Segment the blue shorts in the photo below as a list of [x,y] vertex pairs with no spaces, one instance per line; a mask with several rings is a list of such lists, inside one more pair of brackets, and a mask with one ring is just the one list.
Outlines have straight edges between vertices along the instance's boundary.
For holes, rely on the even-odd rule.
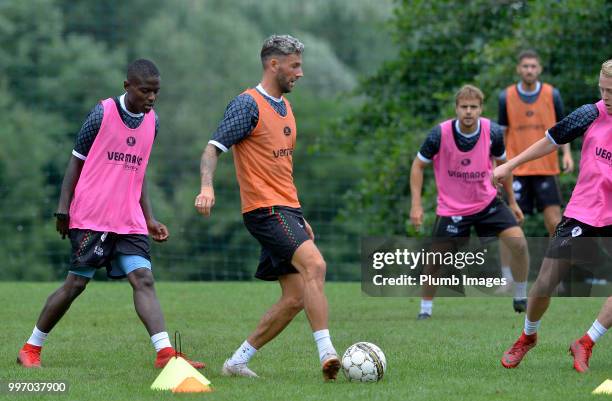
[[[151,270],[151,262],[143,257],[138,255],[130,255],[116,254],[111,263],[111,269],[109,275],[111,277],[119,277],[126,276],[133,271],[140,268],[145,268]],[[86,277],[91,279],[94,275],[97,268],[83,266],[76,268],[71,268],[68,272],[73,274]]]

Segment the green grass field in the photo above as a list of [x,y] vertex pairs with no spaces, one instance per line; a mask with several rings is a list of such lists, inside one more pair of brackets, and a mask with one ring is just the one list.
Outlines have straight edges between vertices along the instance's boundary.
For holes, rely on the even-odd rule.
[[331,283],[326,286],[330,304],[330,329],[334,343],[339,352],[360,339],[378,344],[386,354],[389,369],[382,382],[375,384],[348,383],[342,376],[336,383],[322,383],[316,350],[308,324],[303,313],[274,341],[261,350],[249,364],[262,379],[227,378],[220,375],[222,363],[254,328],[260,316],[280,293],[275,283],[158,283],[157,290],[166,316],[168,331],[180,330],[183,337],[183,349],[188,355],[205,361],[209,366],[203,372],[211,381],[215,391],[207,394],[176,394],[149,390],[159,371],[153,369],[154,351],[144,328],[134,312],[129,284],[93,282],[51,334],[42,353],[44,369],[27,371],[15,363],[16,352],[30,333],[46,297],[57,287],[57,283],[0,283],[1,310],[0,380],[67,380],[71,386],[68,395],[43,395],[33,396],[0,394],[0,399],[17,400],[39,399],[70,400],[164,400],[168,399],[255,400],[575,400],[611,399],[607,396],[592,396],[591,391],[607,378],[612,378],[612,349],[610,336],[603,338],[595,349],[590,373],[582,375],[573,372],[567,350],[569,343],[591,325],[603,299],[554,299],[540,331],[540,343],[526,358],[518,369],[506,370],[499,363],[500,354],[519,335],[523,319],[512,311],[510,298],[437,299],[432,320],[417,322],[418,298],[369,298],[361,295],[359,283]]

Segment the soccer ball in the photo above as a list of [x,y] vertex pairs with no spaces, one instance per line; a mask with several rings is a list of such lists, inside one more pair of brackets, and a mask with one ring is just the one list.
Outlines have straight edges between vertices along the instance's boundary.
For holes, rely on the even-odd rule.
[[349,381],[360,382],[376,382],[382,379],[386,369],[386,359],[384,354],[380,348],[372,343],[364,342],[359,342],[352,345],[347,349],[342,358],[342,362],[343,372]]

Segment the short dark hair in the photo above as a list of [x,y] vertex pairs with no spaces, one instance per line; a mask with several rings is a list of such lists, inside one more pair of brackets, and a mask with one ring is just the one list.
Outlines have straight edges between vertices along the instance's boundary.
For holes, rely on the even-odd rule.
[[145,79],[151,77],[159,77],[160,75],[159,71],[156,65],[151,61],[147,59],[138,59],[129,64],[127,71],[127,79],[129,80],[135,78]]
[[260,53],[261,61],[264,65],[269,58],[273,56],[284,56],[292,54],[301,54],[304,49],[304,45],[297,39],[289,35],[272,35],[265,40]]
[[535,50],[531,49],[528,49],[521,51],[518,56],[518,60],[517,60],[519,64],[523,61],[522,60],[526,58],[531,59],[536,59],[539,63],[541,60],[539,55]]

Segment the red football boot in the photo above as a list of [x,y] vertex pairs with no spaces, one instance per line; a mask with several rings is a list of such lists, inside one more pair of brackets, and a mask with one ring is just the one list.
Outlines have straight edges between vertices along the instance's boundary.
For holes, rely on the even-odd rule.
[[17,362],[26,368],[40,368],[41,366],[40,354],[43,347],[33,345],[26,343],[19,352],[17,359]]
[[503,355],[501,361],[502,365],[506,368],[514,368],[518,366],[528,351],[536,345],[537,341],[537,334],[527,335],[523,332],[519,338]]
[[196,361],[192,361],[183,354],[175,351],[174,347],[166,347],[157,352],[157,356],[154,367],[159,369],[164,368],[171,358],[176,356],[181,357],[187,361],[190,365],[197,369],[201,369],[205,367],[204,363]]
[[574,359],[573,364],[574,369],[578,372],[581,373],[587,372],[589,368],[589,360],[592,354],[592,349],[595,344],[588,335],[585,335],[571,344],[569,350],[572,355]]

